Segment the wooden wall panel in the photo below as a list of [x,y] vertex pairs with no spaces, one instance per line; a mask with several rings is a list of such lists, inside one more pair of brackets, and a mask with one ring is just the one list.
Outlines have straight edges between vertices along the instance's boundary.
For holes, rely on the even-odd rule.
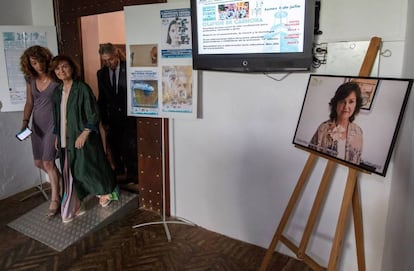
[[[162,119],[156,118],[138,118],[138,129],[137,138],[139,147],[138,148],[139,185],[140,195],[140,204],[143,208],[162,213],[163,174],[162,155],[163,155],[162,142]],[[166,212],[169,216],[169,182],[166,182]],[[165,161],[165,170],[167,173],[169,168],[168,159],[168,151],[164,151]],[[168,122],[164,119],[164,134],[167,139],[168,137]],[[168,144],[164,144],[164,148],[168,149]]]

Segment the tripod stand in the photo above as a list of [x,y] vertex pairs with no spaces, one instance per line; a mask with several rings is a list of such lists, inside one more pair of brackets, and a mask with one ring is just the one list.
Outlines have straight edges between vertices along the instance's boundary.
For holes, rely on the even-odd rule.
[[31,198],[31,197],[40,193],[41,193],[47,202],[49,200],[48,196],[45,191],[50,190],[50,187],[44,188],[43,182],[42,179],[42,174],[40,169],[38,169],[39,171],[39,184],[34,187],[38,190],[26,196],[21,199],[20,200],[20,201],[24,201],[27,199]]
[[166,189],[165,166],[165,149],[164,151],[165,143],[165,136],[164,129],[165,131],[164,119],[162,119],[162,127],[161,125],[162,133],[162,146],[161,150],[162,162],[162,208],[161,221],[157,221],[139,224],[133,226],[133,228],[137,228],[152,225],[163,225],[166,235],[168,241],[170,242],[171,240],[171,235],[170,231],[168,227],[168,224],[181,224],[193,226],[196,226],[196,224],[182,218],[174,217],[178,220],[168,220],[167,222],[166,215]]

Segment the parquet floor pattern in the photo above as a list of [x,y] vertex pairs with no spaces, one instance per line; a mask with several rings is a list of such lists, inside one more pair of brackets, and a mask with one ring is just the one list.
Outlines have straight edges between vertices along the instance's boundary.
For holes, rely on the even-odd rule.
[[[172,238],[170,243],[167,239],[163,225],[153,225],[132,229],[133,225],[160,220],[159,214],[145,210],[137,210],[127,214],[122,218],[89,234],[84,238],[60,253],[8,227],[6,224],[45,201],[40,194],[20,203],[19,199],[34,190],[29,190],[22,193],[0,201],[0,270],[19,270],[60,271],[64,270],[83,271],[101,270],[124,271],[257,271],[265,253],[266,249],[236,240],[205,229],[201,227],[177,224],[168,224]],[[270,265],[268,271],[310,271],[311,269],[301,262],[289,257],[275,252]]]

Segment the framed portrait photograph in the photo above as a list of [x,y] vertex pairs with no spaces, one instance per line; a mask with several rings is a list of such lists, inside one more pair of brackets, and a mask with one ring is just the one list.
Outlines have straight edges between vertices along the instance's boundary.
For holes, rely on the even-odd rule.
[[361,109],[366,110],[370,110],[371,108],[372,102],[374,98],[378,84],[379,79],[365,78],[356,78],[351,81],[357,82],[359,86],[361,91],[362,103]]
[[325,157],[339,161],[343,164],[358,168],[363,171],[385,176],[412,86],[414,79],[348,76],[311,74],[309,79],[304,100],[293,140],[293,144],[303,149],[318,153]]

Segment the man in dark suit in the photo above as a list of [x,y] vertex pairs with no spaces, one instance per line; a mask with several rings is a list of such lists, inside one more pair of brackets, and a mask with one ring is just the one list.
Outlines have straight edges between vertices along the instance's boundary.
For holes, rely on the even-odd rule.
[[110,43],[107,43],[100,46],[99,53],[104,66],[97,72],[98,86],[99,91],[98,102],[103,126],[107,134],[106,138],[110,159],[115,167],[114,171],[118,177],[126,174],[126,179],[127,183],[138,183],[137,138],[136,118],[127,116],[127,89],[126,66],[125,57],[120,50]]

